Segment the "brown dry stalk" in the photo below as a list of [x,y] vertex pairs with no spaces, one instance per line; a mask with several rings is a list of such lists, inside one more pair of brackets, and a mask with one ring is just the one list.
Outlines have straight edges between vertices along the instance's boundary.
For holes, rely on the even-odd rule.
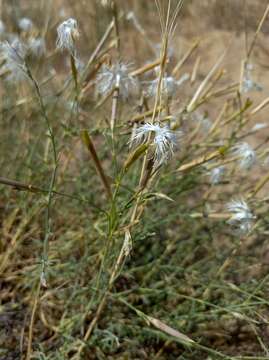
[[263,177],[262,177],[260,181],[257,184],[254,189],[248,196],[248,198],[252,198],[253,197],[268,183],[269,179],[269,173],[268,173]]
[[81,136],[84,143],[89,151],[95,165],[98,175],[99,175],[102,182],[107,193],[109,200],[112,196],[110,184],[107,177],[106,176],[101,163],[99,159],[93,143],[87,131],[83,130],[81,133]]
[[188,106],[187,105],[187,110],[188,112],[192,112],[195,108],[195,107],[205,88],[209,82],[211,78],[214,74],[220,65],[226,55],[228,48],[227,48],[219,58],[212,68],[211,69],[205,78],[199,86],[193,96]]
[[177,63],[172,72],[172,75],[175,76],[187,60],[198,47],[200,43],[200,40],[199,40],[194,43],[179,62]]
[[29,329],[29,333],[27,349],[26,360],[30,360],[31,358],[32,347],[33,333],[33,329],[35,318],[38,302],[39,297],[41,288],[41,283],[39,280],[38,288],[35,295],[34,302],[32,310],[30,324]]
[[[143,113],[137,115],[131,119],[130,118],[129,122],[134,123],[138,122],[143,121],[147,118],[152,116],[154,112],[154,110],[151,110],[147,111]],[[163,107],[164,106],[160,106],[158,107],[157,108],[157,112],[158,112],[162,111]]]
[[179,167],[179,168],[176,170],[181,172],[189,170],[195,167],[205,163],[222,155],[220,149],[209,154],[206,154],[190,162]]
[[158,329],[167,334],[176,338],[184,343],[189,344],[193,344],[194,342],[193,340],[184,334],[173,328],[164,323],[158,319],[151,317],[146,315],[146,318],[149,322],[151,324]]
[[264,23],[269,12],[269,4],[268,4],[259,23],[253,39],[248,52],[247,54],[247,58],[249,59],[255,45],[257,38]]
[[83,74],[82,78],[82,82],[84,81],[87,75],[87,71],[95,60],[99,53],[109,37],[114,27],[114,21],[113,21],[108,25],[107,29],[104,34],[100,41],[95,50],[91,56],[86,66],[85,71]]
[[161,64],[161,59],[158,59],[153,62],[149,64],[145,65],[140,68],[135,70],[130,73],[130,76],[136,76],[144,74],[144,73],[149,71],[153,69]]

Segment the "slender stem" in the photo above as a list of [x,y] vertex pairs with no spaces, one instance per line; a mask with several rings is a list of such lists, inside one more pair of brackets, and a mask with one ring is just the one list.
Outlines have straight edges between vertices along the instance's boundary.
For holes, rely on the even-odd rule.
[[45,274],[44,271],[47,263],[48,257],[49,244],[49,240],[51,233],[51,218],[50,220],[53,190],[55,183],[58,163],[56,145],[55,139],[51,125],[48,117],[39,86],[37,82],[33,76],[31,71],[27,64],[25,64],[26,68],[26,72],[32,82],[34,86],[39,103],[41,111],[42,116],[45,121],[48,131],[49,137],[52,143],[53,161],[54,165],[50,181],[46,211],[45,218],[45,223],[43,249],[43,264],[39,283],[35,301],[32,313],[31,321],[29,331],[29,337],[26,360],[29,360],[31,356],[32,341],[33,335],[33,327],[36,309],[40,290],[42,278]]
[[112,196],[110,185],[110,184],[106,176],[96,151],[93,143],[87,131],[85,129],[81,134],[82,139],[84,143],[88,149],[94,162],[96,169],[97,172],[100,177],[101,180],[107,193],[109,200]]

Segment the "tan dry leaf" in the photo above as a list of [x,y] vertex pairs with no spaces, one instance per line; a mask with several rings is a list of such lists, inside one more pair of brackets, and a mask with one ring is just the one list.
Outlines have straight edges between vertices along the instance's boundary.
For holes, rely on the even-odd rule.
[[194,342],[192,339],[178,331],[173,328],[172,328],[161,321],[157,319],[147,316],[148,321],[154,326],[158,329],[166,333],[167,334],[172,336],[175,337],[181,341],[185,343],[193,344]]

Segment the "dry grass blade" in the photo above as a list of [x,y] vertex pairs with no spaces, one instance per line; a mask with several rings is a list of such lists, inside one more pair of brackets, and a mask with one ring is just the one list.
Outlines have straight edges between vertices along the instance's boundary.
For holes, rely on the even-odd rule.
[[177,170],[177,171],[182,172],[189,170],[193,168],[201,165],[205,163],[218,157],[223,156],[224,152],[223,150],[218,150],[208,154],[204,155],[186,164],[180,166]]
[[110,185],[110,184],[107,177],[106,176],[100,161],[99,159],[93,143],[87,131],[85,131],[85,130],[81,132],[81,136],[84,143],[88,149],[94,162],[97,172],[98,173],[106,191],[109,198],[113,197],[112,196]]
[[178,339],[178,340],[183,342],[183,343],[191,345],[195,343],[192,339],[175,329],[167,325],[161,321],[152,317],[148,316],[147,317],[148,322],[158,329],[165,333]]
[[199,98],[206,87],[211,78],[222,62],[227,53],[228,49],[228,47],[224,52],[219,58],[218,60],[209,72],[196,91],[190,102],[187,107],[187,111],[191,113],[194,109]]

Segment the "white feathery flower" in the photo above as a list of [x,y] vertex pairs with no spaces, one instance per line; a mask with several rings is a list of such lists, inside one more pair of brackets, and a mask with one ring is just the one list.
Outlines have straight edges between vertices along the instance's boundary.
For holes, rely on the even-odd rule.
[[236,227],[240,232],[241,233],[247,233],[251,230],[253,219],[254,221],[255,217],[250,210],[246,202],[242,199],[237,199],[239,200],[233,200],[229,203],[227,205],[227,210],[231,213],[231,217],[228,221],[229,224]]
[[243,93],[247,93],[251,91],[262,91],[263,89],[261,85],[253,81],[251,73],[253,69],[254,68],[252,64],[248,63],[245,64],[243,79],[242,82],[242,91]]
[[225,171],[225,167],[223,166],[218,166],[220,167],[213,168],[210,172],[209,174],[210,178],[210,183],[213,185],[217,185],[221,180],[223,176]]
[[28,48],[32,55],[33,55],[38,58],[39,58],[45,55],[46,51],[46,46],[45,41],[42,37],[38,37],[36,38],[32,38],[30,39],[28,44]]
[[157,167],[166,162],[173,156],[174,152],[174,148],[176,147],[177,143],[178,136],[180,135],[180,132],[175,132],[169,129],[168,126],[162,127],[161,126],[147,123],[137,128],[135,131],[132,141],[138,145],[146,142],[149,134],[152,133],[154,134],[154,138],[153,142],[155,146],[154,161],[154,166]]
[[252,167],[256,160],[256,154],[255,152],[249,144],[245,142],[235,145],[232,149],[234,155],[239,157],[239,162],[238,160],[239,166],[243,169],[249,169]]
[[0,21],[0,36],[4,34],[6,29],[5,25],[1,19]]
[[20,19],[19,18],[18,25],[19,29],[22,31],[27,32],[31,31],[31,30],[33,27],[33,23],[31,19],[25,17]]
[[77,21],[73,18],[69,18],[69,19],[61,23],[57,28],[57,33],[58,35],[56,43],[57,48],[63,50],[65,49],[69,51],[71,55],[75,55],[75,39],[79,36],[78,25]]
[[1,44],[1,52],[5,61],[4,68],[9,74],[6,80],[13,81],[18,81],[22,80],[26,78],[26,73],[25,58],[27,50],[23,43],[18,40],[20,39],[15,39],[11,44],[7,41]]
[[117,87],[119,88],[119,95],[125,100],[130,96],[128,95],[136,94],[138,90],[138,81],[134,77],[129,74],[130,70],[130,64],[125,64],[121,62],[118,62],[110,66],[104,64],[101,69],[97,75],[96,82],[96,89],[98,93],[103,96],[107,95]]
[[[161,92],[164,97],[169,99],[172,98],[175,93],[177,89],[178,84],[176,80],[171,76],[166,76],[162,78],[161,88]],[[147,94],[149,97],[153,97],[157,95],[159,80],[159,78],[155,79],[156,80],[151,81],[149,85],[147,90]]]

